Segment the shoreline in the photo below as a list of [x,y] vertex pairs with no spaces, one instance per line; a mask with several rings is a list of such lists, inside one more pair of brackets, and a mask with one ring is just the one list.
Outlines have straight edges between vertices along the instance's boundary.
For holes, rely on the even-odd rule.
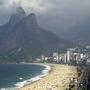
[[25,63],[22,65],[36,65],[44,67],[44,68],[39,75],[38,75],[27,80],[25,80],[22,82],[18,82],[15,84],[16,88],[16,90],[24,87],[32,84],[35,82],[39,81],[40,80],[50,73],[51,69],[51,66],[46,64],[40,63]]
[[[38,81],[43,78],[48,74],[50,73],[51,69],[51,67],[49,65],[41,63],[22,63],[17,65],[32,65],[44,67],[44,69],[42,69],[40,73],[36,76],[33,77],[29,79],[24,80],[20,82],[16,82],[18,83],[14,84],[14,87],[0,88],[0,90],[16,90],[21,88],[25,86],[27,86],[33,84],[33,83]],[[22,77],[19,78],[24,79]],[[14,65],[12,64],[11,64],[9,65]]]
[[[47,64],[39,63],[41,64],[36,63],[33,65],[37,64],[35,65],[42,65],[51,67],[48,73],[47,75],[46,73],[46,75],[42,77],[38,80],[30,84],[29,84],[17,89],[18,90],[49,90],[46,88],[51,88],[51,87],[54,89],[52,90],[65,90],[66,87],[67,89],[70,82],[70,78],[73,77],[77,78],[78,77],[76,67],[75,66],[71,66],[56,64]],[[65,84],[64,88],[63,85],[63,84]],[[49,89],[51,90],[53,89],[51,89]],[[61,71],[58,71],[59,70]]]

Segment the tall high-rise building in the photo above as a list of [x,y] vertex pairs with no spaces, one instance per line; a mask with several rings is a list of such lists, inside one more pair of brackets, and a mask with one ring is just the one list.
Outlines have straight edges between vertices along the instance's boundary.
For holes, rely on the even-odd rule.
[[57,62],[58,62],[59,58],[59,57],[58,53],[53,53],[53,60]]
[[73,52],[76,50],[74,49],[68,49],[67,52],[67,63],[70,63],[71,60],[73,60]]

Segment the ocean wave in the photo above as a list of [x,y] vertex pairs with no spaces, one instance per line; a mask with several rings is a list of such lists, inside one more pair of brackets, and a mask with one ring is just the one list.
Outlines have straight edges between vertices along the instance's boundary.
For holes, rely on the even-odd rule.
[[24,86],[32,83],[41,79],[48,74],[51,69],[51,67],[47,65],[44,65],[40,64],[41,66],[45,66],[45,69],[41,71],[43,72],[39,73],[41,74],[30,79],[22,81],[23,82],[19,82],[15,84],[16,88],[20,88],[24,87]]
[[12,87],[10,88],[1,88],[0,90],[16,90],[16,87]]

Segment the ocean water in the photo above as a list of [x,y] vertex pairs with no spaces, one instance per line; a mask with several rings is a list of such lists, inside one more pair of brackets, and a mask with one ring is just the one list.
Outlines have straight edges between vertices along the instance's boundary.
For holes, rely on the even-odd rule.
[[35,81],[40,79],[47,74],[49,73],[47,72],[51,69],[50,68],[49,66],[41,65],[26,64],[14,64],[16,65],[12,64],[14,65],[0,65],[0,90],[17,90],[17,88],[23,87],[23,86],[31,83]]

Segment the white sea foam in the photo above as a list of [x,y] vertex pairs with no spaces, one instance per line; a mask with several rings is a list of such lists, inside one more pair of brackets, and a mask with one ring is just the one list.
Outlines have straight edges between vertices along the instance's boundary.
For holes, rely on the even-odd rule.
[[0,90],[17,90],[16,87],[12,87],[10,88],[1,88]]
[[1,88],[1,90],[7,90],[5,88]]
[[47,65],[44,65],[40,64],[41,66],[45,66],[45,68],[46,69],[42,70],[41,74],[30,79],[26,80],[22,82],[19,82],[15,84],[16,88],[20,88],[24,86],[32,83],[41,79],[48,74],[51,69],[51,67]]
[[[51,67],[47,65],[41,64],[35,64],[38,65],[46,67],[45,68],[45,69],[41,71],[43,72],[39,73],[41,74],[30,79],[22,81],[23,82],[19,82],[15,84],[15,87],[9,88],[1,88],[0,90],[17,90],[17,88],[20,88],[24,86],[32,83],[41,79],[48,74],[51,69]],[[21,76],[20,79],[22,78]]]

